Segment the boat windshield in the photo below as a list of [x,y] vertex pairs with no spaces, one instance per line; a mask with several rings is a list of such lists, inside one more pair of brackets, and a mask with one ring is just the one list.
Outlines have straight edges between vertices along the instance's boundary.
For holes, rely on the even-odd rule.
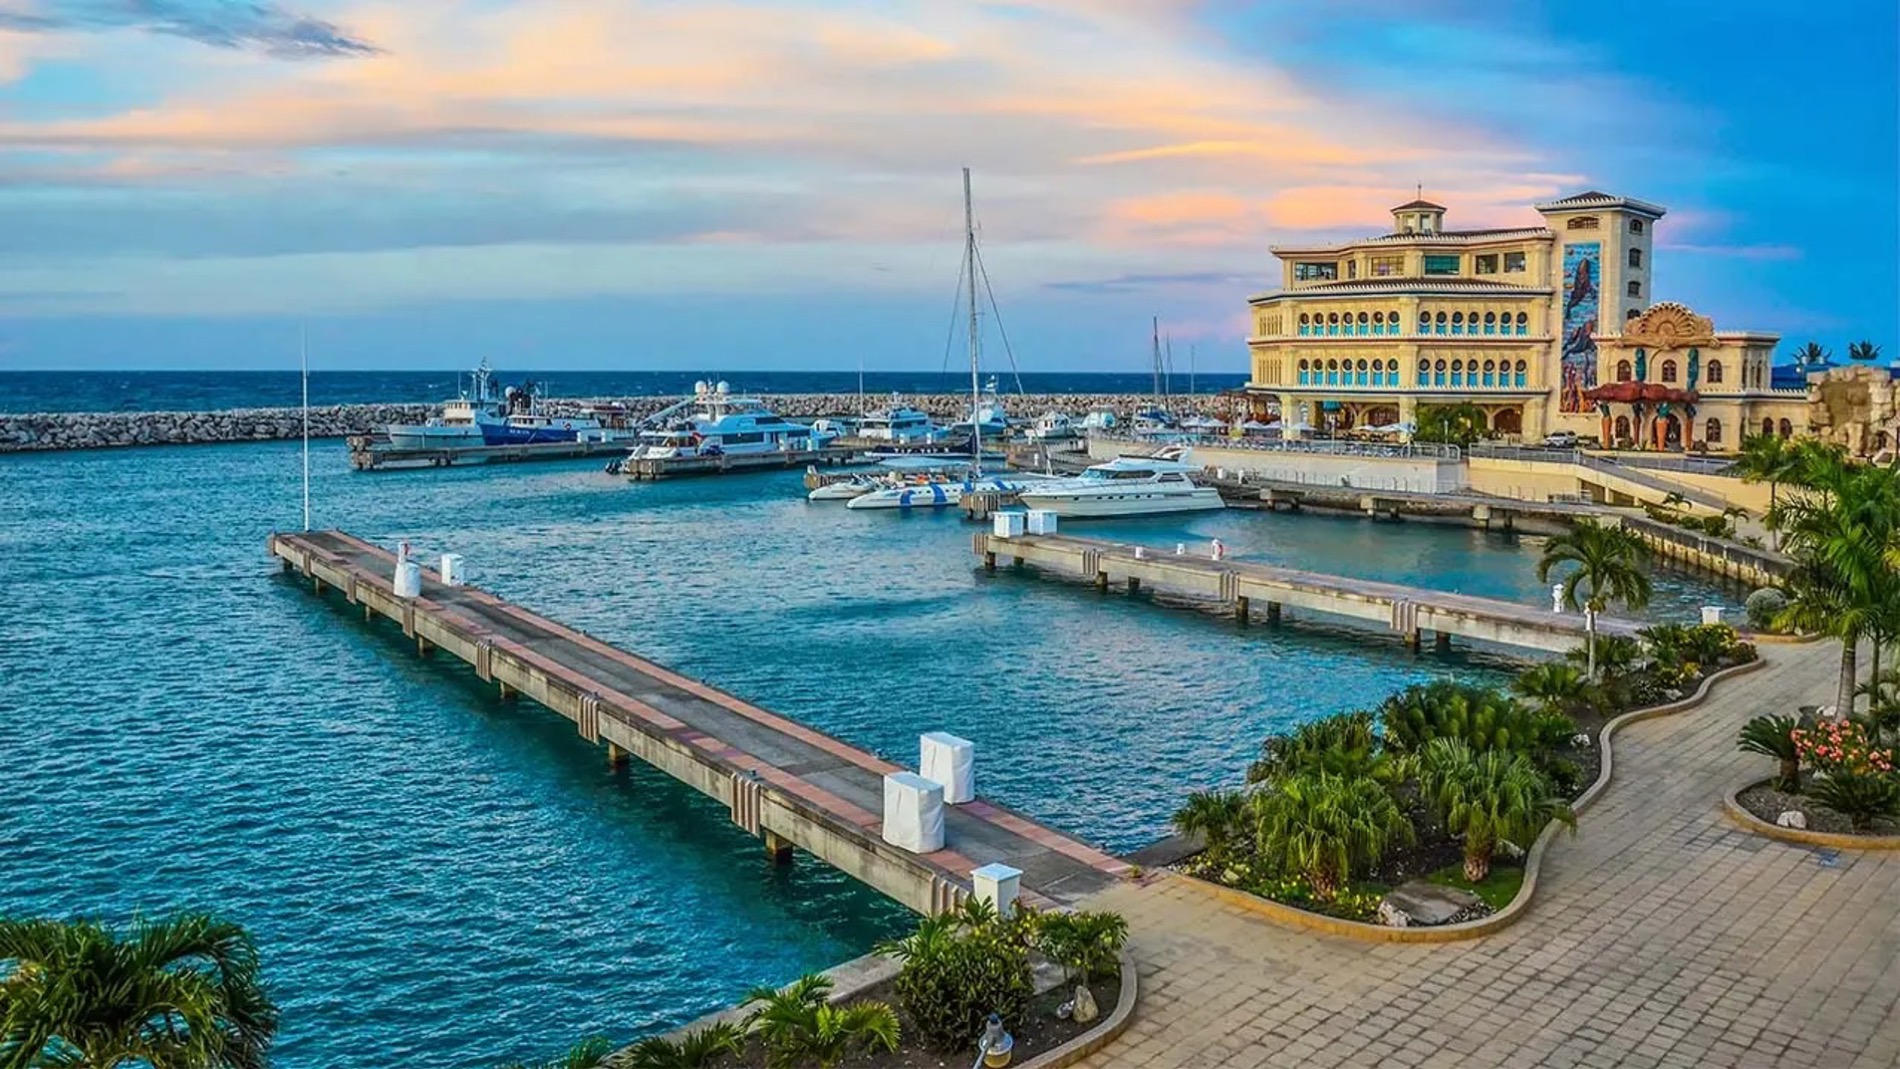
[[1086,469],[1082,476],[1083,479],[1094,481],[1129,480],[1152,478],[1154,474],[1152,470],[1127,468],[1112,469],[1096,467]]

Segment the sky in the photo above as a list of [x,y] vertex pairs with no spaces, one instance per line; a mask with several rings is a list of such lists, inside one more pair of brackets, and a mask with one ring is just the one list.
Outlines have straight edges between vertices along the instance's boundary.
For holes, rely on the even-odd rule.
[[1246,298],[1278,283],[1268,246],[1378,234],[1416,190],[1449,207],[1448,227],[1537,224],[1531,202],[1595,187],[1668,206],[1655,234],[1654,293],[1713,316],[1719,328],[1780,332],[1784,353],[1812,337],[1838,352],[1863,337],[1900,356],[1900,5],[1891,0],[1728,0],[1715,18],[1700,0],[1256,0],[0,0],[0,368],[264,368],[294,363],[300,324],[319,366],[461,368],[485,357],[511,368],[934,369],[962,359],[950,337],[962,249],[961,167],[972,167],[985,271],[1008,351],[1023,370],[1144,370],[1151,316],[1206,369],[1245,369]]

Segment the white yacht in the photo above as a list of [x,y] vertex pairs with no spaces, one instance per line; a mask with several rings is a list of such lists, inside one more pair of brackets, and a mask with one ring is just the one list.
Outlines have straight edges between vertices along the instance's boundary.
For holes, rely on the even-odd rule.
[[1067,414],[1052,411],[1040,416],[1026,433],[1029,439],[1043,443],[1073,442],[1083,436],[1082,430]]
[[943,435],[943,428],[936,425],[928,413],[899,403],[898,396],[894,393],[888,408],[864,415],[859,425],[858,436],[867,439],[900,443],[914,443],[934,441]]
[[887,485],[849,500],[845,506],[852,510],[873,510],[888,509],[905,510],[953,507],[959,505],[964,494],[985,491],[1008,493],[1020,491],[1033,483],[1049,481],[1049,477],[1033,473],[1010,473],[998,475],[977,475],[972,471],[960,479],[947,478],[899,479]]
[[957,421],[948,427],[948,436],[954,440],[968,440],[973,422],[983,438],[995,438],[1008,434],[1009,422],[1004,405],[998,395],[996,380],[992,378],[985,384],[980,399],[973,398],[973,417]]
[[1118,424],[1118,417],[1114,410],[1109,408],[1094,408],[1089,411],[1082,420],[1081,425],[1085,432],[1104,432],[1114,430]]
[[394,424],[386,427],[392,449],[426,449],[484,446],[488,428],[504,426],[508,419],[508,409],[504,399],[495,387],[491,370],[485,359],[470,375],[470,389],[461,391],[457,398],[443,403],[440,414],[420,424]]
[[659,426],[640,431],[639,442],[630,455],[639,459],[752,454],[820,448],[834,439],[833,433],[816,431],[810,426],[783,418],[758,399],[731,395],[728,384],[697,382],[692,410]]
[[1020,498],[1027,508],[1052,510],[1062,517],[1121,517],[1220,509],[1226,507],[1217,489],[1196,485],[1189,476],[1199,468],[1177,460],[1123,456],[1088,468],[1077,478],[1028,485],[1021,488]]

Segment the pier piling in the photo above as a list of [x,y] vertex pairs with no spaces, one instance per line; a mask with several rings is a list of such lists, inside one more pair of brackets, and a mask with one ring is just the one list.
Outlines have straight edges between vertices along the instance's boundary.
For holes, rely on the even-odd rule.
[[762,833],[765,852],[770,863],[777,867],[789,866],[793,860],[793,844],[771,831],[767,830]]
[[614,771],[620,771],[626,769],[628,762],[628,752],[615,743],[609,742],[607,746],[607,762],[610,769]]
[[1240,625],[1245,626],[1250,623],[1250,604],[1247,596],[1242,595],[1235,598],[1235,608],[1236,618]]
[[1282,612],[1282,603],[1269,601],[1267,605],[1267,620],[1269,624],[1277,625],[1281,622]]
[[1452,648],[1452,636],[1448,633],[1440,631],[1435,633],[1434,642],[1434,647],[1437,652],[1442,653],[1449,652]]

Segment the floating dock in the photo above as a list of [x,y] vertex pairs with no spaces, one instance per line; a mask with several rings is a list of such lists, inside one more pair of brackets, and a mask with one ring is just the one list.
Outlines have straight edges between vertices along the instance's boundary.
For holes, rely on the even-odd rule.
[[572,459],[586,457],[623,457],[632,446],[631,441],[584,441],[414,449],[392,447],[386,438],[374,436],[354,436],[347,439],[352,467],[360,471],[445,467],[478,464]]
[[[1584,644],[1585,626],[1581,614],[1552,612],[1508,602],[1248,562],[1213,559],[1205,550],[1198,555],[1121,543],[1056,535],[1000,536],[985,531],[974,535],[974,549],[989,570],[1002,558],[1090,581],[1101,590],[1120,580],[1132,593],[1144,587],[1204,598],[1231,608],[1244,623],[1260,608],[1269,622],[1279,622],[1283,606],[1376,625],[1397,634],[1409,648],[1417,649],[1428,630],[1441,648],[1457,637],[1505,646],[1562,653]],[[1596,624],[1600,635],[1633,635],[1642,625],[1632,621],[1600,616]]]
[[652,481],[676,477],[710,475],[813,466],[830,466],[848,463],[857,451],[848,447],[833,446],[817,449],[778,451],[762,453],[660,458],[627,458],[619,472],[635,481]]
[[900,766],[470,586],[441,584],[439,574],[425,569],[420,596],[405,599],[394,594],[394,555],[340,531],[270,535],[267,549],[290,572],[306,577],[319,595],[332,592],[361,607],[365,620],[393,620],[425,657],[440,649],[466,662],[505,699],[525,695],[574,722],[584,740],[605,746],[610,763],[637,757],[726,806],[733,822],[764,840],[768,857],[784,863],[797,846],[920,913],[951,909],[972,893],[970,872],[995,861],[1020,869],[1023,898],[1041,906],[1074,902],[1131,873],[1128,864],[984,799],[945,808],[945,847],[929,854],[912,854],[882,840],[883,778]]

